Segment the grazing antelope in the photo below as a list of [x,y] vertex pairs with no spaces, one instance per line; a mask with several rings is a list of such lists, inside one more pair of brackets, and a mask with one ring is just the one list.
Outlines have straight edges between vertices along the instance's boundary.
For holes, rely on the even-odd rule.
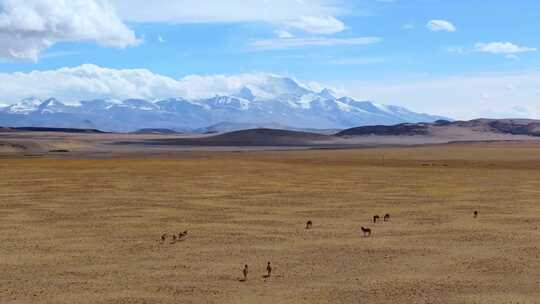
[[475,210],[473,214],[473,217],[476,218],[478,217],[478,211]]
[[373,223],[376,223],[380,218],[380,216],[379,215],[375,215],[373,218]]
[[177,236],[175,235],[173,235],[172,238],[171,242],[170,243],[170,244],[174,244],[177,240]]
[[385,214],[384,218],[382,219],[386,222],[387,221],[390,221],[390,214]]
[[271,275],[272,269],[271,264],[269,261],[267,264],[266,271],[267,269],[267,273],[266,278],[269,278]]
[[371,236],[371,232],[372,232],[370,228],[367,228],[361,227],[361,229],[364,235],[364,237],[368,237]]
[[187,236],[188,232],[187,230],[183,232],[180,232],[178,235],[178,239],[179,241],[183,239],[183,238]]
[[308,221],[307,221],[306,225],[306,229],[311,229],[313,224],[311,220],[310,220]]
[[164,242],[165,241],[167,237],[167,233],[165,233],[161,235],[161,242]]
[[249,273],[248,269],[248,265],[246,264],[243,270],[243,281],[247,281],[248,271]]

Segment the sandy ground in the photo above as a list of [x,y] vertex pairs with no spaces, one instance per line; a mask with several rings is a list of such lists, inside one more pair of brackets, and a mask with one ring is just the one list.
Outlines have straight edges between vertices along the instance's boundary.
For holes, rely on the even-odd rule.
[[[489,144],[460,144],[429,147],[341,150],[258,152],[191,152],[151,156],[122,154],[111,159],[28,157],[5,154],[0,161],[0,303],[388,303],[540,303],[540,145],[532,143],[493,143]],[[189,230],[185,241],[160,243],[161,233],[176,233]],[[372,224],[372,215],[391,213],[391,222]],[[244,264],[249,264],[250,271],[247,282],[238,281]],[[274,266],[271,278],[263,279],[267,260]],[[360,226],[371,227],[372,237],[362,237]],[[303,229],[307,220],[313,220],[313,230]],[[477,220],[471,216],[474,210],[480,211]]]

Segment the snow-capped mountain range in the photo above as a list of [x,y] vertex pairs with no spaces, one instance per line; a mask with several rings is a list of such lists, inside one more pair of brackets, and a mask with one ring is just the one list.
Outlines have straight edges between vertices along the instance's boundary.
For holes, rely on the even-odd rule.
[[242,87],[233,94],[197,99],[174,98],[155,100],[131,99],[122,100],[106,99],[87,100],[71,104],[67,104],[53,98],[46,99],[28,98],[0,109],[0,126],[13,127],[44,127],[93,128],[106,131],[127,132],[145,128],[153,128],[170,129],[182,131],[199,129],[224,122],[236,124],[280,125],[292,128],[327,129],[341,129],[369,125],[387,125],[408,122],[431,122],[446,118],[413,112],[402,107],[387,105],[382,105],[367,101],[359,101],[346,97],[338,97],[331,89],[324,89],[318,92],[301,85],[289,78],[272,76],[263,84],[248,84]]

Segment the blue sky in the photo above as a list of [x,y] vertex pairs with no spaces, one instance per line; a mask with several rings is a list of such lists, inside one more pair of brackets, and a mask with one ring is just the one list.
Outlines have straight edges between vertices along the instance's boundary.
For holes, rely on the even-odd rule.
[[[49,71],[89,64],[111,69],[146,69],[155,74],[177,79],[190,75],[272,73],[293,77],[302,81],[320,83],[357,98],[410,107],[415,110],[466,118],[470,116],[518,116],[537,117],[540,113],[540,70],[540,34],[540,2],[530,0],[507,1],[423,0],[315,0],[262,0],[244,1],[190,0],[174,1],[156,0],[150,9],[146,0],[28,0],[29,4],[21,4],[14,0],[0,0],[0,9],[13,15],[8,25],[0,19],[0,43],[14,46],[16,52],[0,54],[0,72],[6,77],[16,72]],[[72,20],[65,20],[68,30],[58,33],[59,26],[42,29],[43,40],[13,41],[28,31],[28,24],[13,12],[17,6],[39,15],[42,20],[57,20],[58,9],[38,9],[35,3],[58,8],[77,3],[73,11],[90,20],[82,35]],[[102,20],[101,14],[107,14],[103,25],[92,25],[92,20]],[[80,12],[82,6],[88,12],[88,16]],[[111,32],[106,38],[101,33],[105,31]]]

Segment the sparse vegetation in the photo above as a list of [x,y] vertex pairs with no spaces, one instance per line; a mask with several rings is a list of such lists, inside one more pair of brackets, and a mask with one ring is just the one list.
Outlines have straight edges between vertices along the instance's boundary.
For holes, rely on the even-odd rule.
[[[68,157],[21,158],[6,156],[0,160],[0,303],[358,303],[359,299],[366,303],[535,303],[540,296],[537,286],[540,252],[538,227],[540,223],[540,144],[493,143],[409,148],[238,153],[216,152],[121,156],[99,159]],[[363,238],[359,227],[370,223],[375,212],[392,214],[392,223],[378,225],[370,239]],[[183,227],[189,227],[189,238],[181,245],[168,246],[173,234],[178,238]],[[259,276],[268,273],[268,260],[272,260],[271,280],[265,283]],[[245,263],[254,275],[241,285]],[[303,224],[308,219],[316,224],[316,228],[305,234]],[[422,167],[421,163],[446,163],[449,167]],[[475,221],[470,217],[475,209],[482,213]],[[384,168],[379,159],[383,152],[386,159]]]

